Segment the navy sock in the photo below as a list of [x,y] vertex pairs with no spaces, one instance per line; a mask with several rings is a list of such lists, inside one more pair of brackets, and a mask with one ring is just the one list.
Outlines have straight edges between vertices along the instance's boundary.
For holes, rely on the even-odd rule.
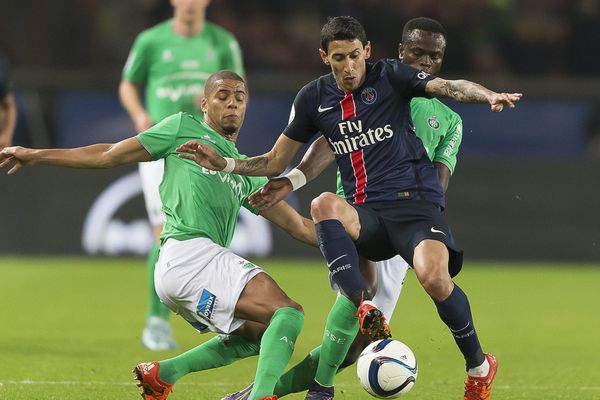
[[330,219],[322,221],[316,224],[316,231],[320,249],[323,255],[326,260],[334,281],[350,299],[357,308],[360,304],[361,298],[370,299],[366,287],[365,283],[359,268],[358,255],[354,243],[339,220]]
[[469,303],[466,294],[456,285],[448,298],[441,302],[435,302],[439,314],[444,323],[448,326],[460,350],[465,358],[467,369],[476,367],[480,365],[484,362],[485,358],[478,339],[475,329]]

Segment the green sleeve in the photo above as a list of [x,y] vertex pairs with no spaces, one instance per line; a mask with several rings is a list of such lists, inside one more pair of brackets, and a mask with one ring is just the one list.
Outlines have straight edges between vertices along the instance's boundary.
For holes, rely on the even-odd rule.
[[345,198],[345,195],[342,182],[341,175],[339,169],[340,168],[337,168],[336,173],[336,195],[338,195],[340,197]]
[[139,141],[150,154],[154,160],[165,158],[168,154],[174,150],[177,136],[179,132],[182,117],[182,113],[178,113],[164,119],[149,129],[137,135]]
[[137,84],[141,84],[146,82],[148,74],[148,66],[149,44],[147,39],[146,41],[146,36],[142,33],[137,37],[129,54],[122,73],[122,78]]
[[265,177],[248,177],[250,185],[250,190],[247,196],[243,199],[242,206],[253,213],[253,214],[258,215],[260,210],[253,207],[248,203],[248,196],[263,187],[267,183],[268,179]]
[[227,69],[232,71],[243,77],[244,77],[245,73],[243,65],[241,49],[236,39],[231,35],[227,35],[223,37],[224,43],[222,48],[221,59],[221,65],[222,69]]
[[434,151],[432,162],[439,162],[447,166],[452,174],[454,172],[457,161],[457,156],[462,139],[463,129],[462,124],[462,120],[458,115],[454,115],[451,120],[448,130],[446,134]]

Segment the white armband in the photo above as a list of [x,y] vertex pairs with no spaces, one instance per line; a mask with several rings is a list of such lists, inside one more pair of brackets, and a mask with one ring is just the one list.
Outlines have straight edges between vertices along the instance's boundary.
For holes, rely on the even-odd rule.
[[221,171],[225,173],[232,173],[235,168],[236,163],[235,160],[235,159],[227,157],[223,158],[225,159],[227,163],[226,165]]
[[302,171],[296,168],[294,168],[284,176],[284,177],[289,179],[292,185],[292,187],[294,191],[305,185],[307,181],[306,177]]

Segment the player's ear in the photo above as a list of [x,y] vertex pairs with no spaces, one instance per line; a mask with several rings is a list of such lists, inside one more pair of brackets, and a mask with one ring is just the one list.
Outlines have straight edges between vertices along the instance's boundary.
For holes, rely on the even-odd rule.
[[327,58],[327,54],[323,49],[319,48],[319,54],[322,60],[325,65],[329,65],[329,60]]
[[370,41],[368,41],[364,48],[365,54],[365,59],[369,59],[371,54],[371,45]]
[[403,60],[404,47],[403,43],[399,43],[398,48],[398,58],[401,60]]
[[205,113],[206,113],[208,108],[207,104],[207,100],[206,97],[202,97],[201,101],[200,102],[200,107],[202,112]]

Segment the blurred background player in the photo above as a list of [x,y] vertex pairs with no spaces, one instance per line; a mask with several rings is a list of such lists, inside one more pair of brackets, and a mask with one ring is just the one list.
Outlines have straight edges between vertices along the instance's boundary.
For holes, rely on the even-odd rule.
[[[206,20],[206,9],[211,0],[170,0],[174,10],[173,18],[144,31],[136,38],[124,68],[119,89],[121,102],[129,114],[139,134],[164,118],[181,111],[187,112],[202,121],[203,117],[198,102],[202,95],[206,79],[214,72],[225,69],[244,75],[240,48],[234,36],[222,28]],[[169,311],[159,300],[154,287],[154,269],[159,253],[159,239],[165,219],[158,190],[163,174],[164,161],[160,160],[150,163],[141,163],[139,167],[145,202],[150,222],[153,228],[155,243],[147,259],[149,303],[147,318],[142,337],[143,344],[150,350],[164,350],[176,347],[168,321]],[[141,94],[143,86],[145,90],[144,103]]]
[[[462,139],[462,120],[459,115],[437,99],[420,98],[411,99],[411,115],[416,131],[437,171],[444,193],[448,187],[450,178],[456,166],[457,156]],[[438,75],[443,62],[447,41],[446,31],[438,21],[429,18],[422,17],[409,20],[404,26],[399,47],[399,57],[402,62],[432,75]],[[409,265],[402,257],[396,256],[391,259],[377,262],[374,283],[376,289],[373,301],[386,317],[390,321],[402,289],[402,285]],[[274,393],[280,397],[309,389],[315,377],[321,348],[317,347],[303,360],[284,374],[280,379]],[[329,165],[335,161],[335,157],[323,136],[312,143],[301,162],[296,168],[303,172],[308,182],[315,178]],[[250,204],[263,210],[282,200],[293,190],[291,182],[287,177],[273,178],[259,191],[250,197]],[[358,333],[344,361],[340,366],[340,370],[356,362],[360,353],[371,341],[369,336]],[[246,400],[252,386],[250,386],[241,391],[227,396],[224,400]],[[337,176],[337,195],[344,197],[344,193],[339,170]]]
[[11,145],[17,118],[17,110],[14,96],[12,92],[8,59],[4,54],[0,52],[0,150],[3,148]]

